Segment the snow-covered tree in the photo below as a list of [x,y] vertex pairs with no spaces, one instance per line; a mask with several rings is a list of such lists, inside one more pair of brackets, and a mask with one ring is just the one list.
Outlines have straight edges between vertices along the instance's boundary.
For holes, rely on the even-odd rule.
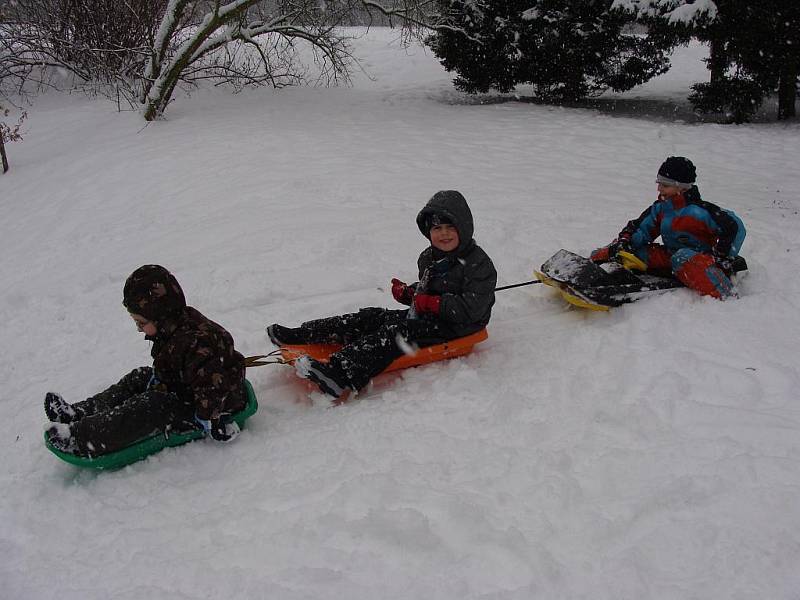
[[106,91],[115,94],[128,88],[125,84],[141,72],[159,20],[167,0],[20,0],[0,0],[3,25],[0,41],[0,92],[12,90],[16,93],[36,92],[43,87],[78,88],[93,92]]
[[611,0],[440,0],[441,13],[451,28],[439,28],[428,42],[446,69],[457,73],[455,87],[470,92],[484,92],[492,88],[508,92],[518,84],[531,83],[538,97],[550,101],[569,101],[578,100],[610,88],[619,91],[626,90],[666,70],[668,64],[664,51],[649,37],[622,34],[624,26],[632,20],[630,13],[611,9]]
[[665,18],[673,23],[692,23],[703,17],[714,18],[717,13],[717,7],[714,0],[613,0],[612,8],[621,9],[636,14],[638,18],[654,17]]
[[178,85],[193,85],[201,81],[229,84],[237,88],[248,85],[286,86],[306,81],[306,58],[317,62],[316,80],[335,81],[346,77],[352,61],[346,31],[340,26],[354,20],[367,21],[371,16],[403,26],[404,33],[416,32],[435,20],[427,11],[433,0],[347,0],[91,0],[0,0],[0,8],[8,4],[9,17],[0,36],[0,93],[34,91],[44,86],[83,88],[127,99],[131,104],[141,106],[145,118],[152,121],[163,113]]
[[396,19],[407,28],[423,26],[432,20],[426,12],[427,0],[399,0],[387,5],[371,0],[280,0],[276,2],[264,2],[260,0],[241,0],[213,1],[194,27],[186,28],[187,16],[194,14],[195,4],[189,0],[169,0],[154,41],[152,52],[142,75],[141,99],[145,120],[153,120],[163,113],[178,83],[209,79],[236,85],[270,85],[277,87],[295,84],[305,79],[296,57],[300,51],[307,50],[321,69],[321,76],[332,82],[347,76],[351,58],[347,36],[339,26],[356,13],[376,14]]
[[[795,0],[765,0],[758,2],[746,2],[739,0],[723,15],[722,7],[719,12],[733,33],[728,40],[728,49],[732,61],[748,74],[760,87],[765,94],[776,92],[778,100],[778,119],[787,119],[796,116],[795,106],[797,95],[798,77],[800,73],[800,4]],[[722,1],[718,0],[720,7],[725,5]],[[741,27],[742,23],[747,23],[747,27]]]
[[709,44],[710,53],[708,63],[711,74],[709,82],[694,86],[695,92],[690,98],[700,110],[725,111],[734,122],[745,120],[759,107],[765,96],[777,92],[778,100],[778,119],[795,117],[796,90],[800,73],[800,3],[795,0],[633,0],[614,0],[614,6],[636,15],[640,21],[659,22],[671,26],[678,35],[685,35],[686,31]]

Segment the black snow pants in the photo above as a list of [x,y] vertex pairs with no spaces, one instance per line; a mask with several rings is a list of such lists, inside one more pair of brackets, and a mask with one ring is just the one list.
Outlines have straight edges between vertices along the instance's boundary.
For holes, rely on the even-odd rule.
[[299,327],[309,333],[310,343],[341,343],[343,347],[329,357],[329,365],[347,380],[353,389],[361,389],[375,376],[382,372],[396,359],[404,354],[404,350],[412,346],[423,347],[445,342],[456,337],[442,321],[408,318],[408,310],[393,310],[381,308],[364,308],[358,312],[305,322]]
[[186,431],[194,428],[194,404],[181,401],[176,394],[159,390],[157,386],[150,386],[154,370],[150,367],[140,367],[125,375],[118,383],[87,399],[73,404],[80,418],[71,424],[71,430],[78,454],[96,456],[120,450],[145,437],[167,430]]

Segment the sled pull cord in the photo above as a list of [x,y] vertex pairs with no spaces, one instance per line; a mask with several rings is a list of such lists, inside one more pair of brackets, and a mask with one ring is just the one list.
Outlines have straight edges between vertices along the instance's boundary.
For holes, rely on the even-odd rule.
[[[267,354],[245,357],[244,362],[246,368],[275,364],[293,364],[294,358],[287,359],[280,348]],[[542,280],[534,280],[496,287],[494,291],[498,291],[525,286],[542,283]]]
[[513,288],[541,283],[541,280],[536,279],[530,281],[513,284],[508,285],[495,288],[494,292],[495,291],[500,291]]
[[280,349],[278,349],[264,355],[257,355],[244,358],[245,368],[275,364],[288,364],[289,362],[284,359]]

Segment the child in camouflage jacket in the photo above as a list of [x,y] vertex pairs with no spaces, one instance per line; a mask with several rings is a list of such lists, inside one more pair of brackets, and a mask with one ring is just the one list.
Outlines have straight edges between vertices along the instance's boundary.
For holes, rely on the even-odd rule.
[[227,417],[244,408],[246,401],[244,358],[235,348],[232,337],[226,330],[186,304],[184,293],[174,276],[162,266],[146,265],[134,271],[126,281],[123,293],[123,302],[137,326],[153,344],[151,351],[154,365],[136,368],[103,392],[74,404],[68,404],[59,394],[47,393],[44,404],[45,411],[51,423],[48,433],[51,443],[59,449],[82,456],[96,456],[116,451],[157,432],[182,431],[200,427],[216,441],[231,441],[238,433],[238,426]]

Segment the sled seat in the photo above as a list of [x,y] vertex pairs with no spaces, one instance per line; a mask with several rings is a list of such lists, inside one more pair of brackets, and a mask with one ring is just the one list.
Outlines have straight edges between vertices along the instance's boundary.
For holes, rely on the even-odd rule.
[[[136,462],[167,447],[175,447],[204,437],[202,430],[193,429],[185,432],[161,432],[138,441],[129,446],[118,451],[93,457],[80,456],[62,451],[56,448],[51,444],[46,431],[44,435],[46,448],[59,458],[75,466],[100,470],[110,470],[117,469]],[[245,379],[245,385],[247,396],[247,404],[243,410],[232,415],[232,419],[243,429],[246,420],[257,412],[258,404],[253,388],[249,381]]]
[[[475,333],[439,344],[421,348],[412,354],[404,355],[393,361],[383,372],[386,373],[452,358],[463,356],[471,353],[475,345],[486,340],[488,336],[488,331],[484,328]],[[331,354],[341,349],[342,345],[338,344],[307,344],[303,345],[285,345],[280,348],[281,356],[285,362],[292,362],[301,356],[306,355],[316,360],[327,361]]]

